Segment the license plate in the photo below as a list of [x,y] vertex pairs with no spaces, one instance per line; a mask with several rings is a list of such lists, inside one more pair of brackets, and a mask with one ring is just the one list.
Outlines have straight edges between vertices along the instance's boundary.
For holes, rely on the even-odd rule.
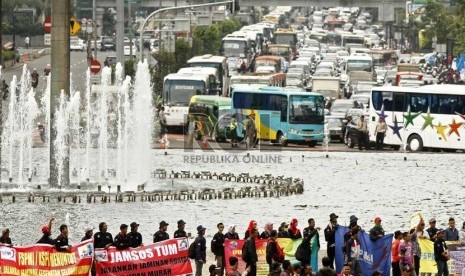
[[305,142],[311,142],[312,140],[312,138],[307,138],[306,137]]

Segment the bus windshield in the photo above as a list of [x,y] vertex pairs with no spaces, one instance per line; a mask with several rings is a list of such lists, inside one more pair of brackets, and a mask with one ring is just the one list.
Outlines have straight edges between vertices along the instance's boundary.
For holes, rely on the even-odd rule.
[[347,72],[358,71],[372,72],[372,62],[369,60],[348,60],[347,63]]
[[238,57],[242,54],[245,54],[246,52],[246,42],[244,41],[231,41],[226,40],[224,41],[223,42],[223,47],[224,55],[228,57]]
[[166,80],[164,86],[165,100],[165,104],[177,105],[182,106],[188,106],[190,100],[192,96],[197,95],[205,94],[205,83],[201,81],[193,80]]
[[319,96],[295,95],[290,96],[290,114],[289,123],[294,124],[309,124],[322,123],[324,120],[324,110],[323,97]]
[[364,38],[362,37],[352,37],[348,36],[350,37],[343,37],[343,46],[345,46],[347,44],[359,44],[363,45],[364,41]]
[[275,36],[276,41],[275,39],[276,44],[283,44],[295,46],[296,45],[296,41],[297,39],[295,34],[284,34],[276,33]]

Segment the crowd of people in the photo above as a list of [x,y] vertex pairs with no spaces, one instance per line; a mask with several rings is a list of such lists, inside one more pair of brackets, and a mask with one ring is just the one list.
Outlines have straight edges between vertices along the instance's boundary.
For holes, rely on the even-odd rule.
[[[230,225],[226,231],[223,223],[217,223],[217,231],[213,236],[210,247],[215,257],[215,263],[209,267],[210,275],[233,276],[243,275],[256,276],[258,257],[255,243],[256,239],[267,239],[266,261],[269,266],[269,275],[279,275],[283,276],[298,275],[314,275],[310,261],[312,254],[318,254],[311,251],[320,249],[319,233],[321,228],[317,227],[314,218],[308,219],[308,226],[301,231],[298,220],[294,218],[290,223],[282,222],[278,229],[274,229],[274,223],[266,223],[261,234],[256,221],[251,220],[243,237],[246,241],[242,249],[242,258],[246,265],[246,271],[239,272],[237,267],[238,259],[234,256],[225,261],[224,252],[225,240],[241,239],[236,230],[236,225]],[[427,228],[424,219],[420,216],[419,223],[408,232],[395,231],[391,250],[392,276],[414,276],[419,275],[420,269],[421,249],[419,245],[419,239],[428,239],[434,242],[434,256],[437,266],[438,276],[447,276],[449,272],[447,262],[450,258],[445,241],[465,241],[465,221],[460,231],[455,227],[455,218],[450,218],[448,229],[438,229],[434,218],[429,220],[429,228]],[[82,241],[93,239],[95,249],[107,249],[111,246],[121,249],[136,248],[143,245],[142,235],[138,231],[139,224],[133,221],[130,225],[121,224],[119,233],[115,236],[108,232],[108,225],[102,221],[98,226],[99,231],[94,234],[92,228],[85,229]],[[366,231],[358,223],[358,218],[354,214],[350,218],[349,230],[344,234],[344,245],[342,249],[344,257],[344,265],[339,276],[359,276],[363,275],[362,267],[358,259],[360,255],[360,247],[359,234]],[[323,231],[327,246],[327,255],[322,260],[323,267],[316,273],[321,276],[337,275],[335,269],[336,243],[336,232],[338,228],[338,215],[331,213],[329,219],[329,223]],[[64,224],[59,227],[60,235],[55,239],[51,238],[53,218],[42,229],[42,236],[36,244],[51,244],[59,251],[70,251],[71,247],[68,238],[68,226]],[[194,256],[188,256],[195,260],[195,275],[200,276],[204,265],[207,261],[207,243],[205,237],[206,228],[199,224],[197,228],[197,236],[193,243]],[[278,238],[303,239],[295,254],[295,258],[300,262],[293,265],[286,258],[276,239]],[[382,238],[385,234],[380,217],[375,217],[373,226],[367,233],[372,241]],[[168,232],[169,223],[162,220],[159,224],[159,229],[153,236],[153,243],[160,242],[171,238]],[[179,220],[172,238],[191,238],[190,234],[185,231],[186,221]],[[0,239],[0,243],[7,246],[12,245],[9,229],[4,228]],[[230,271],[225,270],[227,260],[230,265]],[[91,275],[95,275],[95,270],[93,266]]]

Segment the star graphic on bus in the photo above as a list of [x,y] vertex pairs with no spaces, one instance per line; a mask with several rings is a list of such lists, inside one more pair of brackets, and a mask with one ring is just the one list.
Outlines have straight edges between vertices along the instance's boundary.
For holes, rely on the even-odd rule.
[[421,112],[416,113],[412,113],[411,111],[411,107],[410,105],[408,106],[407,115],[403,115],[406,121],[404,127],[406,128],[410,123],[413,127],[414,125],[413,120],[421,114]]
[[389,116],[385,114],[384,105],[384,103],[381,108],[381,112],[378,113],[377,111],[376,113],[379,117],[381,119],[385,121],[385,119]]
[[464,120],[465,120],[465,115],[461,114],[462,113],[454,112],[459,116]]
[[400,126],[399,127],[398,122],[395,114],[394,117],[394,124],[393,126],[389,125],[389,127],[393,130],[393,134],[397,135],[402,142],[402,139],[400,133],[400,129],[404,128]]
[[421,130],[425,130],[428,126],[431,126],[432,129],[434,129],[434,127],[433,123],[434,117],[430,115],[430,110],[428,107],[427,114],[428,115],[424,116],[422,114],[422,116],[425,121],[421,129]]
[[438,125],[435,125],[436,131],[437,129],[437,134],[438,134],[445,140],[443,141],[447,141],[446,135],[445,134],[445,130],[449,127],[446,125],[442,125],[440,121]]
[[459,138],[460,136],[458,129],[463,125],[465,124],[463,122],[459,123],[458,122],[457,124],[455,119],[452,119],[452,124],[449,124],[450,129],[448,133],[448,136],[451,136],[452,133],[455,133]]

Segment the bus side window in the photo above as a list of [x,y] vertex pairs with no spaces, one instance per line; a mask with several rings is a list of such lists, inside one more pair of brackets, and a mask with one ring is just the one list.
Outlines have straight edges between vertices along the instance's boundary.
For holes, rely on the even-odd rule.
[[287,122],[288,112],[288,101],[286,96],[280,96],[281,98],[281,122]]

